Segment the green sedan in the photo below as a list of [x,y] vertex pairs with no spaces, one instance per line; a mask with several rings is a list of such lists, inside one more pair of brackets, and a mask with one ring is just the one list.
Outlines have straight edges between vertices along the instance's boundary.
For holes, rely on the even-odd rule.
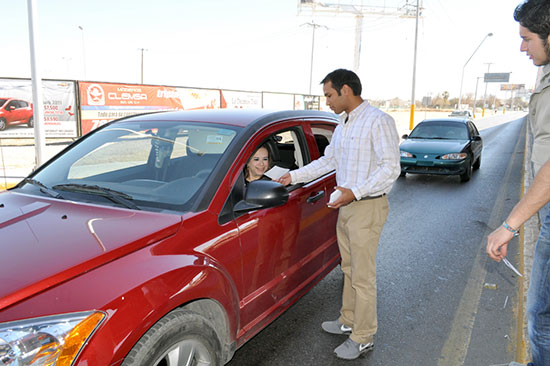
[[472,120],[461,118],[442,118],[438,119],[428,119],[421,122],[407,135],[402,136],[405,140],[400,144],[401,177],[408,173],[421,174],[459,175],[462,182],[469,181],[473,170],[479,169],[481,162],[481,156],[483,144],[478,130]]

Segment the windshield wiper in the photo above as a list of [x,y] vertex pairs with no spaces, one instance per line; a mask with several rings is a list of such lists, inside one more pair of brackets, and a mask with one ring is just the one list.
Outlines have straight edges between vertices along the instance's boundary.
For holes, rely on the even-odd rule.
[[61,194],[48,187],[39,181],[31,178],[26,178],[22,181],[25,183],[28,183],[35,186],[39,187],[40,191],[41,192],[51,197],[59,199],[64,199]]
[[56,189],[75,192],[79,192],[97,195],[107,198],[114,202],[119,204],[127,208],[141,210],[138,206],[131,201],[133,197],[125,193],[114,190],[96,185],[80,184],[61,184],[53,186],[53,188]]

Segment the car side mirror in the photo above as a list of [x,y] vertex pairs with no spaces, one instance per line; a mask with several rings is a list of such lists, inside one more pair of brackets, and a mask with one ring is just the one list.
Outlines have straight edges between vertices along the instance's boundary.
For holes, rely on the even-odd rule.
[[257,180],[249,183],[245,194],[244,200],[239,201],[234,207],[234,212],[245,212],[259,209],[279,206],[284,204],[288,201],[289,193],[285,187],[281,184],[276,182],[263,180]]
[[475,141],[481,141],[481,136],[477,135],[476,135],[474,136],[473,136],[472,140]]
[[406,139],[410,136],[407,134],[406,134],[402,135],[403,140],[404,139]]

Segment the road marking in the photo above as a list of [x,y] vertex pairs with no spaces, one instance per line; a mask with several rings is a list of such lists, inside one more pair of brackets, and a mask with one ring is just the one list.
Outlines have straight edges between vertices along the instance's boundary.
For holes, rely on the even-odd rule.
[[[487,273],[486,268],[486,264],[489,259],[484,250],[478,250],[468,281],[454,317],[449,335],[442,349],[441,355],[437,366],[463,366],[469,346],[472,332],[479,306],[484,280]],[[518,147],[522,138],[518,138],[509,163],[506,169],[503,180],[490,216],[488,223],[488,228],[495,228],[499,226],[505,200],[507,187],[512,171],[512,167],[516,161],[518,154]],[[487,235],[493,230],[487,228],[479,248],[485,248]],[[525,123],[520,131],[524,132]]]

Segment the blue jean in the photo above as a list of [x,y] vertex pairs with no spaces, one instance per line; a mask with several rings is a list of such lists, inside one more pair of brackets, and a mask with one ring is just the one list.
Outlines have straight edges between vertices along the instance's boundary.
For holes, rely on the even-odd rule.
[[535,366],[550,366],[550,212],[548,210],[544,219],[536,245],[530,282],[527,299],[528,329],[531,346],[533,362]]

